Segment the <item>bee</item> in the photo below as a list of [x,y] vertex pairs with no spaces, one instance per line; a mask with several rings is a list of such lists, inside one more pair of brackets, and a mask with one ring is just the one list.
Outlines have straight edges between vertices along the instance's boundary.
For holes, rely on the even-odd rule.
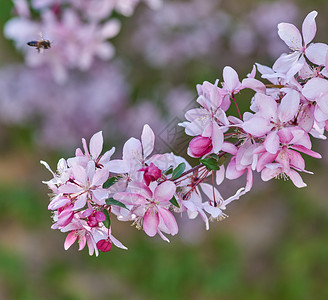
[[41,41],[31,41],[27,43],[27,45],[32,47],[36,47],[36,51],[37,49],[38,53],[40,53],[40,49],[42,50],[51,48],[51,42],[49,40],[45,40],[40,32]]

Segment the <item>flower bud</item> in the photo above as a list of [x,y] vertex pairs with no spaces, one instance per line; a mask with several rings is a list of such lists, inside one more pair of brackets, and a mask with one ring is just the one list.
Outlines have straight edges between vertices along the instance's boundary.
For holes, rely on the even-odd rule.
[[209,137],[208,137],[199,136],[195,137],[190,141],[189,146],[190,153],[195,157],[201,157],[210,152],[212,149],[213,148],[212,141]]
[[161,170],[152,163],[150,165],[143,168],[138,171],[144,171],[144,180],[147,186],[151,183],[149,182],[155,181],[159,178],[161,177]]
[[111,242],[109,238],[105,239],[103,239],[98,241],[96,245],[98,249],[99,250],[103,252],[109,252],[111,249]]

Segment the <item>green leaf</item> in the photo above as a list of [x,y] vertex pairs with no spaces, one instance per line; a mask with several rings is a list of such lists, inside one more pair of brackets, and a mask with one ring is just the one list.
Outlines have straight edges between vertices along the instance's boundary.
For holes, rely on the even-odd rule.
[[173,195],[173,197],[170,201],[173,205],[179,208],[180,208],[180,207],[175,197]]
[[213,153],[209,155],[205,158],[212,158],[216,160],[216,161],[220,161],[218,160],[220,159],[218,155],[214,153]]
[[173,166],[171,165],[167,170],[163,172],[164,175],[168,175],[172,173],[173,171]]
[[172,173],[172,178],[170,179],[175,179],[179,177],[184,171],[186,167],[186,164],[183,162],[181,163],[174,169]]
[[105,214],[106,218],[105,222],[104,220],[103,223],[106,228],[109,228],[111,224],[110,216],[109,215],[108,210],[105,209],[101,211]]
[[128,209],[123,203],[112,198],[108,198],[107,200],[106,198],[106,204],[109,205],[113,205],[125,208],[126,209]]
[[217,160],[213,158],[206,158],[204,159],[200,159],[200,163],[204,165],[209,171],[214,170],[219,170],[220,168],[220,167]]
[[120,178],[120,176],[115,176],[110,178],[103,184],[103,188],[108,188],[116,183]]

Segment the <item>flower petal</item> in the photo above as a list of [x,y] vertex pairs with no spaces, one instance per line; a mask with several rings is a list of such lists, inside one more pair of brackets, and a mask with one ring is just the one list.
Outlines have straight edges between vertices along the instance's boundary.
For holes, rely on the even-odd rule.
[[143,150],[143,154],[144,158],[148,157],[151,153],[153,150],[155,141],[155,137],[154,133],[148,124],[145,124],[142,132],[141,139]]
[[152,237],[156,235],[158,226],[159,224],[159,219],[158,212],[154,209],[149,208],[146,212],[143,219],[143,228],[145,232],[147,235]]
[[281,23],[279,24],[278,25],[278,34],[281,39],[287,44],[290,49],[294,50],[298,50],[302,49],[302,37],[299,31],[295,25],[288,23]]
[[166,181],[161,184],[157,186],[154,192],[154,199],[157,201],[161,202],[170,201],[172,198],[176,190],[176,185],[171,181]]
[[90,148],[90,154],[92,158],[96,160],[99,156],[101,153],[103,146],[103,140],[102,131],[99,131],[99,132],[95,134],[91,137],[89,146]]
[[176,221],[173,215],[170,211],[165,208],[161,207],[158,207],[158,211],[165,225],[169,231],[171,235],[174,235],[178,233],[178,226]]
[[310,43],[313,39],[316,33],[316,24],[315,19],[318,13],[315,11],[313,11],[309,13],[304,20],[302,26],[302,32],[304,43],[304,45],[306,45]]

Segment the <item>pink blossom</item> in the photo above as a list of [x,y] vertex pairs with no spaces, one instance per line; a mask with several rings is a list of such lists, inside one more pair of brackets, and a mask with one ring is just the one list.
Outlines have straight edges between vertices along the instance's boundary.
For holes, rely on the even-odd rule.
[[170,181],[166,181],[158,185],[155,181],[148,186],[141,184],[136,184],[137,192],[130,193],[128,192],[114,194],[114,199],[121,201],[125,204],[134,206],[133,211],[142,221],[144,232],[150,236],[155,236],[161,229],[159,226],[162,221],[165,230],[172,235],[177,234],[178,230],[177,224],[173,215],[167,208],[170,204],[170,201],[176,191],[176,187],[174,183]]
[[299,31],[293,24],[285,23],[280,23],[278,26],[278,33],[280,37],[294,53],[289,54],[285,54],[281,55],[279,59],[274,63],[273,69],[276,71],[286,73],[284,72],[290,71],[293,66],[292,76],[303,67],[305,63],[304,55],[313,63],[320,65],[324,65],[326,54],[328,50],[328,45],[321,43],[311,43],[316,33],[316,26],[315,19],[317,15],[317,11],[311,11],[306,17],[303,22],[302,27],[302,35]]

